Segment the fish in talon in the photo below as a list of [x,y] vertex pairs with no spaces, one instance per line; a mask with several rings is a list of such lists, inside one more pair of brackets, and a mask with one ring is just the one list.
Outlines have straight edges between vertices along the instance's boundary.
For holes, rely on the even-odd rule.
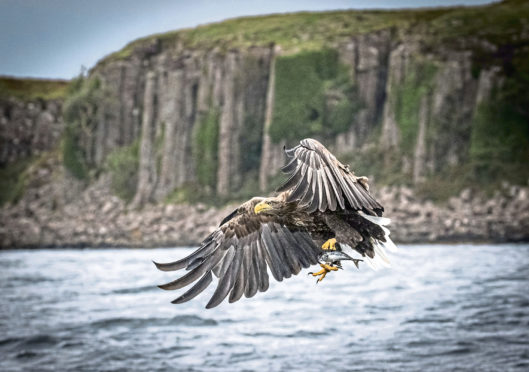
[[359,262],[364,260],[353,258],[347,254],[343,252],[339,251],[325,251],[327,252],[320,253],[318,257],[318,262],[333,265],[337,267],[342,268],[341,261],[349,260],[353,262],[358,269],[359,267]]

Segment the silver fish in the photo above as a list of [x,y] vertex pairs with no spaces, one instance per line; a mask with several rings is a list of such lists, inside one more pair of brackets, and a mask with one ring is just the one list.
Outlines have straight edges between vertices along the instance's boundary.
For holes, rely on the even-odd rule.
[[342,268],[341,261],[350,260],[354,263],[357,268],[359,268],[358,263],[364,260],[353,258],[345,253],[340,251],[327,251],[319,254],[318,259],[319,262],[335,266]]

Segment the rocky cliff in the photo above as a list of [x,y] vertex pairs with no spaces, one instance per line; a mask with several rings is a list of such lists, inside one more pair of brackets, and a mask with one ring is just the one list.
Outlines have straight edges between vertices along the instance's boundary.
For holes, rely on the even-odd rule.
[[67,81],[23,80],[0,77],[0,167],[8,164],[17,162],[52,149],[56,147],[64,129],[61,106],[67,85]]
[[19,181],[20,175],[30,163],[43,154],[57,148],[64,130],[64,124],[62,116],[62,101],[66,92],[68,82],[31,79],[17,79],[0,77],[0,204],[12,200],[18,199],[23,192],[23,188]]
[[[127,185],[134,206],[166,200],[172,196],[187,198],[190,188],[202,196],[223,200],[270,189],[283,159],[282,148],[308,136],[319,138],[336,152],[348,158],[358,173],[374,176],[377,182],[421,185],[426,194],[436,192],[427,181],[459,177],[462,183],[447,192],[455,192],[477,180],[489,180],[500,167],[497,177],[525,183],[528,175],[527,167],[520,166],[528,157],[527,99],[518,97],[516,103],[511,99],[527,87],[528,33],[528,6],[522,2],[511,1],[484,7],[382,12],[346,12],[286,15],[234,20],[139,40],[101,61],[83,84],[98,81],[92,99],[91,115],[82,126],[72,117],[73,144],[85,169],[101,169],[109,157],[131,146],[137,146],[137,169],[133,171],[135,183]],[[509,162],[517,172],[502,171],[501,163]],[[497,138],[493,141],[486,137],[496,130]]]
[[[480,7],[392,11],[351,11],[281,15],[238,19],[140,39],[100,61],[89,73],[72,82],[63,106],[65,124],[61,149],[51,150],[39,164],[51,173],[52,209],[70,204],[68,188],[78,193],[97,185],[106,185],[108,192],[119,196],[128,210],[140,209],[150,204],[206,201],[213,205],[272,190],[278,183],[278,170],[283,162],[283,147],[308,136],[318,138],[361,175],[368,175],[378,186],[411,187],[415,198],[445,203],[466,188],[486,199],[503,183],[526,185],[529,177],[529,97],[529,3],[513,0]],[[39,205],[38,193],[28,186],[26,205]]]

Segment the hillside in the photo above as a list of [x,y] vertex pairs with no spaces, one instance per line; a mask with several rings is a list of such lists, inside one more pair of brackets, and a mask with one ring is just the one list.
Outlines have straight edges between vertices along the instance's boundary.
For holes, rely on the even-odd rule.
[[[21,191],[2,199],[7,203],[19,200],[61,210],[89,190],[97,189],[102,199],[117,195],[124,210],[141,209],[146,205],[190,202],[217,206],[273,190],[281,176],[278,171],[283,162],[283,146],[290,146],[307,136],[321,140],[360,175],[369,176],[377,188],[410,189],[417,204],[431,199],[440,208],[446,208],[451,198],[466,190],[484,199],[512,185],[528,186],[529,172],[529,2],[511,0],[486,6],[389,11],[350,11],[290,14],[243,18],[142,38],[101,60],[88,74],[71,82],[61,101],[64,121],[60,144],[55,143],[45,154],[29,158],[21,152],[2,167]],[[35,201],[43,184],[51,190],[45,204]],[[48,176],[35,181],[38,167],[47,169]],[[14,125],[4,110],[4,125],[8,128]],[[517,201],[519,188],[512,192]]]
[[[141,204],[145,200],[163,200],[176,192],[179,196],[188,185],[199,185],[206,195],[230,199],[236,190],[246,190],[241,197],[256,191],[255,179],[259,178],[261,189],[267,189],[282,160],[281,147],[308,136],[319,138],[350,160],[357,173],[375,176],[377,183],[419,185],[424,195],[442,199],[478,181],[482,187],[501,178],[516,183],[525,183],[529,174],[525,162],[529,156],[528,101],[526,93],[529,83],[528,27],[529,5],[520,1],[508,1],[500,4],[471,8],[447,8],[427,10],[305,13],[236,19],[138,40],[100,62],[90,74],[113,101],[96,107],[108,117],[104,123],[94,118],[91,148],[95,150],[82,156],[88,167],[100,167],[115,146],[141,142],[146,151],[139,153],[138,184],[128,192]],[[104,144],[98,140],[97,131],[107,133]],[[159,172],[152,166],[159,162]]]

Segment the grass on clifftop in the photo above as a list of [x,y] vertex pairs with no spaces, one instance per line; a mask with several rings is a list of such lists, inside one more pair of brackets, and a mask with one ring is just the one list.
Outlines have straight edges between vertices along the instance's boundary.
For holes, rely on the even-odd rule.
[[421,22],[428,21],[454,10],[451,8],[390,11],[374,10],[354,10],[323,12],[305,12],[286,14],[275,14],[263,16],[237,18],[193,28],[152,35],[133,41],[122,49],[103,59],[100,63],[127,58],[137,50],[147,48],[155,42],[161,42],[164,47],[180,44],[188,48],[208,48],[220,47],[225,49],[234,48],[243,48],[253,46],[268,46],[272,44],[279,44],[284,52],[297,52],[307,50],[316,50],[328,47],[333,43],[354,35],[395,27],[404,27]]
[[27,101],[35,99],[42,99],[46,100],[61,99],[65,97],[68,89],[69,82],[61,80],[26,79],[6,77],[0,77],[0,98],[15,97],[19,99]]
[[[159,42],[163,48],[179,45],[188,48],[200,48],[207,49],[217,47],[225,49],[258,46],[280,45],[283,52],[287,54],[308,50],[319,50],[352,36],[384,29],[404,30],[422,38],[426,43],[435,44],[440,42],[460,43],[470,35],[479,36],[499,45],[506,40],[510,42],[527,27],[525,20],[529,18],[529,3],[521,0],[509,0],[484,6],[464,7],[426,8],[396,10],[353,10],[322,12],[305,12],[238,18],[192,28],[152,35],[133,41],[120,50],[104,58],[100,63],[104,63],[130,57],[135,51],[147,50]],[[411,31],[418,27],[420,32]]]

